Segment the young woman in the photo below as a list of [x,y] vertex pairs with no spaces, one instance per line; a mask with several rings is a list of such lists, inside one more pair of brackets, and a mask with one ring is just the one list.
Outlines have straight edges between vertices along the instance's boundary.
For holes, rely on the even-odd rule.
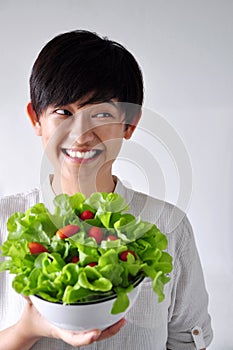
[[[74,31],[59,35],[53,39],[43,48],[33,66],[30,81],[31,100],[27,107],[28,114],[37,135],[41,137],[44,149],[54,167],[54,171],[40,189],[2,198],[0,202],[1,224],[0,235],[2,243],[6,238],[6,220],[14,211],[24,211],[29,207],[40,201],[44,201],[49,208],[55,195],[61,193],[73,194],[80,191],[87,196],[96,191],[115,192],[123,195],[130,204],[131,212],[136,216],[140,215],[144,220],[155,223],[168,237],[168,251],[173,257],[174,266],[170,281],[165,288],[165,300],[159,304],[153,292],[151,282],[145,278],[137,300],[124,319],[108,329],[102,331],[76,332],[59,329],[44,319],[30,303],[12,291],[9,274],[0,274],[0,294],[1,304],[0,325],[3,330],[0,333],[0,349],[9,350],[25,350],[32,349],[50,350],[71,349],[84,346],[89,350],[99,349],[152,350],[179,350],[204,349],[211,343],[212,333],[208,309],[208,297],[205,287],[202,270],[191,227],[187,217],[183,214],[183,219],[178,226],[174,224],[176,215],[180,217],[180,210],[169,204],[125,187],[117,177],[112,174],[112,165],[118,154],[123,140],[130,139],[141,116],[141,108],[143,100],[143,81],[141,71],[134,57],[120,44],[86,31]],[[167,232],[168,223],[173,229]]]

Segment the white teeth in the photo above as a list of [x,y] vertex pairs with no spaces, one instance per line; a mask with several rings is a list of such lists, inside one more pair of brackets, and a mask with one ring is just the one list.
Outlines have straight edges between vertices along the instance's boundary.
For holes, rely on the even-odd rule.
[[83,152],[70,150],[66,150],[66,152],[69,156],[73,158],[86,159],[92,158],[96,153],[96,151],[90,150],[92,151]]

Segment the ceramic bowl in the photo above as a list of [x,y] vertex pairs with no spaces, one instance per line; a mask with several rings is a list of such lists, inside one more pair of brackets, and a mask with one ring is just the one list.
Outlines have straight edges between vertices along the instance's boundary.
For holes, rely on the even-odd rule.
[[114,294],[106,299],[101,299],[90,302],[75,304],[66,305],[61,303],[56,303],[47,301],[37,296],[33,295],[30,296],[31,301],[40,313],[50,322],[61,328],[73,330],[88,330],[96,328],[102,330],[117,322],[125,315],[135,302],[140,289],[142,279],[140,279],[135,285],[134,289],[128,294],[130,304],[126,311],[115,315],[111,314],[111,310],[116,297]]

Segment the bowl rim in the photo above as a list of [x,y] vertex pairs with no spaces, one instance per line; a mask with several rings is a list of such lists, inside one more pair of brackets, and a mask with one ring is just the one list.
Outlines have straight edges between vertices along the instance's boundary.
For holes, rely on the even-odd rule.
[[[33,296],[45,302],[53,304],[68,306],[81,305],[91,305],[105,302],[116,298],[117,294],[113,291],[108,291],[109,295],[102,297],[98,299],[83,301],[67,304],[63,303],[62,301],[58,301],[56,302],[47,300],[36,294],[34,295]],[[143,280],[146,277],[143,275],[141,275],[137,277],[137,278],[133,283],[134,288],[138,286]],[[133,291],[132,289],[131,293]]]

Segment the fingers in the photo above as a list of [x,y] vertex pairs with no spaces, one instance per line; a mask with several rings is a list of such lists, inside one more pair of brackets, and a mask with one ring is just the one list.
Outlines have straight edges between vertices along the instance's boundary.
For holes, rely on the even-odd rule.
[[101,331],[97,329],[95,330],[81,332],[73,331],[69,331],[55,327],[53,330],[53,337],[56,338],[61,339],[65,342],[75,347],[86,345],[88,345],[95,341],[100,337]]
[[55,327],[53,329],[52,333],[52,337],[59,339],[61,339],[65,342],[73,346],[74,347],[82,346],[91,344],[95,341],[103,340],[111,337],[120,331],[121,328],[126,324],[126,320],[125,319],[121,319],[121,320],[114,324],[113,326],[109,327],[103,331],[97,330],[99,329],[94,330],[81,332],[79,331],[70,331]]
[[99,341],[100,340],[106,339],[113,336],[114,335],[119,332],[121,328],[125,326],[126,322],[126,321],[124,318],[122,319],[113,325],[104,330],[100,335],[97,340]]

